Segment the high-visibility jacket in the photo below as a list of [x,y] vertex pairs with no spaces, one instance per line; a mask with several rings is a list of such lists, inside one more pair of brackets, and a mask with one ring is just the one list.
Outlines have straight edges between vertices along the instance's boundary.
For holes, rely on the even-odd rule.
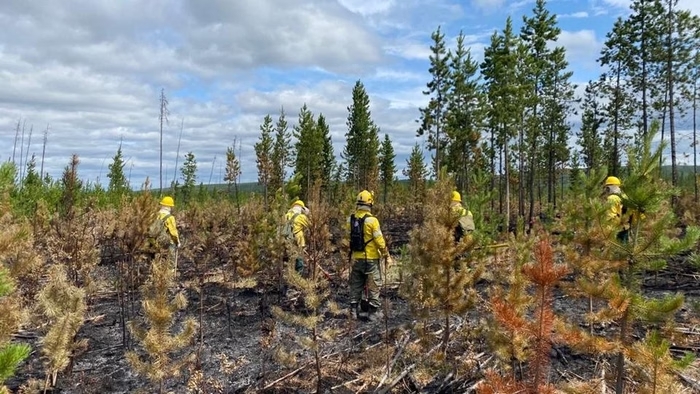
[[285,215],[285,220],[288,221],[293,219],[292,230],[295,242],[298,247],[303,248],[306,246],[304,230],[309,226],[308,218],[303,212],[301,207],[295,206],[289,209]]
[[165,208],[161,208],[158,213],[158,218],[164,221],[164,225],[169,234],[171,238],[172,244],[179,245],[179,233],[177,228],[175,219],[169,210]]
[[[366,209],[357,209],[354,214],[356,218],[362,218],[368,215],[371,215],[365,219],[363,233],[364,233],[365,251],[352,251],[352,259],[368,259],[372,260],[381,258],[389,255],[386,245],[386,243],[381,230],[379,220],[375,217]],[[349,216],[346,223],[346,230],[349,235],[351,227],[351,219]]]

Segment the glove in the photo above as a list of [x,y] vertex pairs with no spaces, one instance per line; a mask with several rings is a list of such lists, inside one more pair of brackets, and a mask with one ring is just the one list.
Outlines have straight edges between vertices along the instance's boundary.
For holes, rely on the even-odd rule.
[[387,255],[386,260],[387,265],[392,265],[394,264],[394,260],[391,255]]
[[181,247],[181,243],[178,239],[177,246],[177,248],[180,248]]

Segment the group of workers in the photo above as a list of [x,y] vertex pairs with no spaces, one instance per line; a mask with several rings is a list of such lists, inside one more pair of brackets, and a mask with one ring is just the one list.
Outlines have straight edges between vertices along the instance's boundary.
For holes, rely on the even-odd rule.
[[[365,311],[367,320],[376,321],[381,319],[380,302],[381,270],[380,266],[382,259],[386,259],[387,265],[391,265],[393,261],[384,238],[378,218],[371,213],[374,201],[373,193],[363,189],[357,196],[355,212],[347,219],[346,228],[350,235],[350,254],[353,263],[349,278],[350,302],[350,310],[358,319]],[[309,225],[308,215],[311,213],[302,200],[292,202],[291,208],[285,213],[285,221],[291,230],[290,239],[294,252],[289,254],[294,257],[295,271],[301,275],[305,272],[304,253],[306,246],[305,230]],[[621,180],[614,176],[610,176],[605,181],[603,196],[609,205],[607,216],[610,224],[618,228],[617,237],[621,242],[627,242],[630,222],[622,219],[627,217],[622,202]],[[454,191],[451,195],[450,211],[454,214],[457,223],[454,229],[455,242],[459,242],[465,235],[474,230],[473,213],[463,206],[460,192]],[[174,206],[173,197],[167,196],[161,200],[158,216],[171,238],[173,248],[180,247],[181,243],[174,216],[171,211]]]

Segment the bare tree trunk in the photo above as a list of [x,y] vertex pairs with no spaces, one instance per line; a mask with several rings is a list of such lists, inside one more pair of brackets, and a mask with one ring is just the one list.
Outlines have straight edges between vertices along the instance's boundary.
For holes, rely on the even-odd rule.
[[177,173],[177,169],[179,157],[179,152],[181,144],[181,140],[183,131],[184,123],[184,118],[182,118],[181,121],[180,133],[179,134],[178,143],[176,151],[175,168],[173,176],[173,181],[172,179],[170,190],[171,188],[171,193],[174,193],[174,186],[176,179]]
[[700,201],[699,198],[698,182],[697,173],[697,79],[694,84],[693,95],[693,159],[694,186],[695,196],[695,200],[696,204]]
[[45,154],[48,136],[49,125],[47,123],[47,127],[44,133],[43,143],[41,161],[41,166],[40,175],[41,181],[43,184],[44,174],[44,166]]
[[16,132],[13,147],[12,162],[15,166],[16,164],[15,158],[16,152],[16,147],[19,139],[20,133],[20,127],[21,119],[17,121]]
[[[676,150],[674,108],[674,89],[673,66],[673,48],[672,44],[673,24],[673,1],[668,1],[668,16],[667,57],[667,71],[669,99],[668,101],[669,117],[669,127],[671,151],[671,174],[672,186],[677,186],[678,182],[678,172],[676,160]],[[672,197],[672,206],[677,208],[678,200],[678,196],[674,194]]]

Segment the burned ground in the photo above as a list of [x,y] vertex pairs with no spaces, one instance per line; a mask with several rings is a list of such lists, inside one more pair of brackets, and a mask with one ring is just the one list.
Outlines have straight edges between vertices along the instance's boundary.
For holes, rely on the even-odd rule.
[[[416,321],[395,280],[388,283],[383,295],[388,301],[388,319],[383,323],[371,323],[323,310],[322,329],[335,328],[338,332],[320,344],[323,375],[323,392],[344,393],[367,392],[471,392],[487,367],[494,365],[496,358],[478,332],[485,321],[487,280],[476,285],[481,298],[476,307],[464,316],[452,320],[455,333],[449,351],[462,366],[450,369],[433,362],[428,356],[439,343],[441,326],[435,322],[426,326],[421,339],[416,333]],[[270,310],[272,305],[303,315],[307,313],[297,293],[290,291],[280,297],[275,287],[258,284],[250,288],[231,288],[221,279],[221,273],[213,269],[203,287],[203,315],[201,328],[204,340],[197,363],[166,383],[166,392],[235,393],[266,392],[290,393],[315,391],[316,373],[311,354],[296,344],[305,331],[274,320]],[[135,374],[125,359],[118,296],[107,287],[91,300],[90,314],[77,337],[88,340],[87,348],[76,352],[68,372],[60,374],[52,393],[111,393],[154,392],[154,387],[144,378]],[[646,276],[643,289],[648,296],[661,296],[670,292],[683,292],[686,297],[686,304],[676,316],[679,341],[674,343],[670,351],[677,357],[688,351],[700,354],[700,332],[697,328],[700,294],[700,277],[684,257],[673,258],[665,270]],[[600,379],[604,371],[609,373],[611,359],[580,354],[563,345],[555,345],[550,353],[552,363],[548,377],[554,383],[578,379],[589,380]],[[179,288],[185,291],[189,304],[178,316],[176,330],[187,315],[199,319],[200,298],[194,264],[183,260],[179,266]],[[16,339],[31,343],[34,351],[7,386],[16,392],[22,384],[32,378],[43,380],[44,376],[38,352],[38,333],[23,330]],[[556,315],[584,326],[583,317],[588,305],[579,299],[569,297],[562,290],[572,279],[571,275],[556,289],[554,308]],[[335,255],[326,267],[332,275],[330,298],[346,308],[348,299],[347,273],[336,269],[343,256]],[[406,241],[410,225],[400,223],[387,226],[395,255]],[[689,392],[700,392],[697,364],[681,374]],[[280,345],[291,351],[296,361],[285,366],[273,354]],[[617,329],[611,325],[598,325],[591,328],[601,335],[614,336]],[[104,263],[99,269],[104,278],[115,277],[114,267]],[[198,333],[187,352],[197,352],[200,346]],[[527,369],[527,365],[513,363],[516,375]],[[642,338],[646,327],[637,326],[635,337]],[[391,373],[386,373],[386,364],[391,364]]]

